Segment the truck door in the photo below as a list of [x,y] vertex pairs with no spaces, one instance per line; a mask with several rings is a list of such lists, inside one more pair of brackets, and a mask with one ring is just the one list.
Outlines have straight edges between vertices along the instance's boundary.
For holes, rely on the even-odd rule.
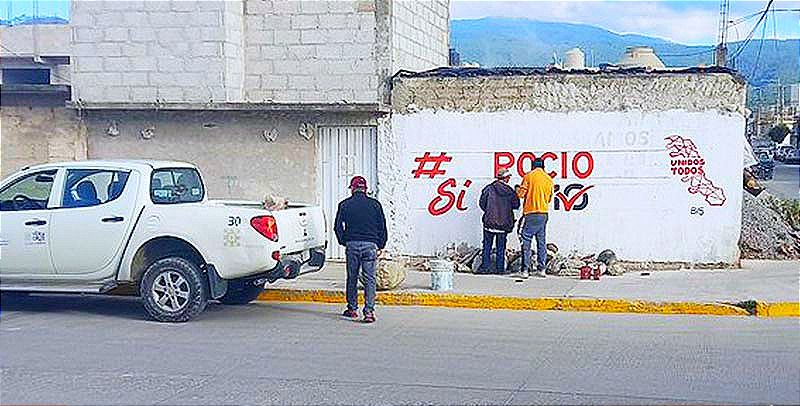
[[57,173],[56,169],[33,172],[12,181],[0,191],[0,274],[32,275],[53,274],[53,268],[49,253],[50,234],[49,234],[51,214],[48,208]]
[[51,239],[51,252],[56,274],[82,274],[103,273],[99,277],[105,277],[108,272],[116,271],[117,261],[122,254],[126,240],[136,220],[135,215],[136,192],[139,181],[139,173],[125,170],[107,169],[68,169],[65,176],[63,191],[58,208],[52,210]]

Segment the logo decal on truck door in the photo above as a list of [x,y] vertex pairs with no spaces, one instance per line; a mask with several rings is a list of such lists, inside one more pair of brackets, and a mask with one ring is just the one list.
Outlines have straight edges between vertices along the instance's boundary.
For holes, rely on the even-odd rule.
[[223,239],[225,247],[237,247],[241,246],[241,239],[240,230],[237,228],[226,228],[224,232]]
[[25,245],[31,246],[32,245],[42,245],[47,244],[47,235],[44,231],[34,230],[27,234],[26,237]]

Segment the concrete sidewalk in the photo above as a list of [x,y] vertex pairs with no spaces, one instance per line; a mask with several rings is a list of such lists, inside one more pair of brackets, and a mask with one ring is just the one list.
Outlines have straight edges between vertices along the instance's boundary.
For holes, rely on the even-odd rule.
[[[743,261],[741,270],[703,270],[655,271],[644,277],[641,271],[631,272],[619,277],[604,276],[598,281],[564,277],[532,278],[523,281],[510,276],[455,274],[454,290],[449,292],[435,292],[430,289],[430,276],[428,272],[410,271],[400,290],[379,293],[379,302],[386,304],[410,304],[457,307],[546,310],[550,309],[650,313],[759,315],[764,316],[800,316],[800,261]],[[304,275],[292,281],[281,281],[269,286],[261,300],[344,302],[345,270],[342,263],[329,263],[322,271]]]

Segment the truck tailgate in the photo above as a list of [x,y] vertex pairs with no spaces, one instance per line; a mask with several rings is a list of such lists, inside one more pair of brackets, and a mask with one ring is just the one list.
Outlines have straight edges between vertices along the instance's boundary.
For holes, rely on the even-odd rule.
[[321,207],[311,206],[290,205],[287,209],[270,212],[276,219],[279,241],[281,254],[293,254],[313,248],[325,247],[326,241],[325,220]]

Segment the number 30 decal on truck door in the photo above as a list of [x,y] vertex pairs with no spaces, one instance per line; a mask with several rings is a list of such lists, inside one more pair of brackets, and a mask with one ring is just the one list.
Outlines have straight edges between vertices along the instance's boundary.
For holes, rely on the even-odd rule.
[[241,246],[241,240],[240,229],[238,228],[241,224],[241,217],[237,216],[229,216],[227,219],[227,226],[224,230],[223,241],[225,247],[237,247]]

